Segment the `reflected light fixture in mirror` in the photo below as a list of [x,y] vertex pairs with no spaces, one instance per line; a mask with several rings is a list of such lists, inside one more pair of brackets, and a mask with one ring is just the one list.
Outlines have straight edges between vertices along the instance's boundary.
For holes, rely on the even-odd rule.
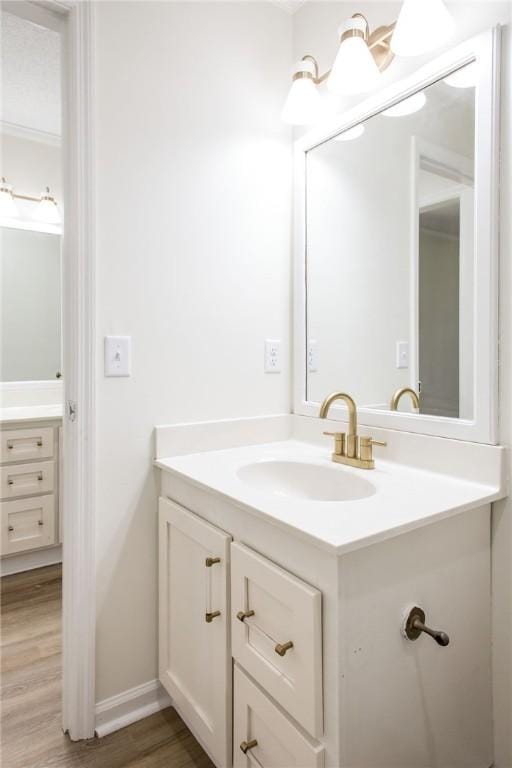
[[397,55],[405,57],[420,55],[436,49],[449,39],[455,28],[454,20],[442,0],[404,0],[391,41],[392,51]]
[[349,95],[368,91],[376,87],[380,81],[380,72],[375,60],[368,46],[368,40],[369,30],[366,18],[357,13],[340,28],[340,46],[327,83],[329,90],[339,95]]
[[0,217],[13,218],[19,216],[19,211],[13,196],[12,186],[6,183],[5,178],[2,178],[0,188]]
[[365,128],[364,124],[361,123],[337,135],[335,138],[336,141],[348,141],[356,139],[363,135]]
[[389,117],[401,117],[416,113],[426,105],[426,97],[424,92],[418,92],[387,109],[382,112],[382,115]]
[[[294,73],[291,89],[282,116],[283,121],[297,125],[311,125],[322,120],[322,99],[315,99],[313,92],[318,95],[317,87],[327,80],[329,90],[335,94],[352,95],[370,90],[378,86],[380,73],[390,65],[395,54],[402,56],[416,56],[438,48],[451,36],[455,28],[455,23],[442,0],[404,0],[398,20],[370,31],[368,22],[362,14],[356,13],[342,26],[340,46],[332,69],[320,75],[317,61],[312,55],[306,55]],[[313,66],[305,71],[303,64],[306,59]]]
[[464,89],[467,88],[472,88],[476,87],[477,70],[475,61],[452,73],[444,79],[444,83],[452,87]]
[[318,77],[317,63],[305,56],[296,66],[293,76],[293,82],[282,112],[282,120],[287,123],[297,125],[309,125],[319,119],[322,110],[321,97],[315,85]]

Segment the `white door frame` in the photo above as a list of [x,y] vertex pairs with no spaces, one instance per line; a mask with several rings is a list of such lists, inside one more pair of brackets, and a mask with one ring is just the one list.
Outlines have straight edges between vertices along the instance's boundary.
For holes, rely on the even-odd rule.
[[[64,481],[63,486],[63,549],[64,553],[63,604],[63,694],[62,725],[72,740],[93,738],[95,729],[95,642],[96,618],[94,545],[95,527],[95,423],[94,416],[95,382],[95,252],[93,162],[93,70],[92,43],[94,3],[84,0],[38,0],[38,2],[2,2],[2,9],[60,32],[62,37],[63,107],[64,226],[63,243],[63,348],[64,391],[63,448]],[[69,405],[74,405],[75,417],[70,419]]]

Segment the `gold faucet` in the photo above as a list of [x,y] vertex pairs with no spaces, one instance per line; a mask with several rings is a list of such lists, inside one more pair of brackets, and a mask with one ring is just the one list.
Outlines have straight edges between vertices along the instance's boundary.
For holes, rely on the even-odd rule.
[[339,432],[333,433],[327,431],[323,434],[335,437],[335,449],[331,459],[335,462],[365,469],[374,469],[374,462],[372,452],[372,445],[387,446],[386,442],[377,441],[370,437],[357,437],[357,410],[355,400],[349,395],[338,391],[326,397],[321,406],[319,415],[321,419],[326,419],[331,405],[338,400],[342,400],[346,403],[349,414],[349,430],[348,435]]
[[391,411],[397,411],[398,409],[399,402],[403,395],[409,395],[411,399],[414,408],[419,411],[420,406],[419,397],[415,390],[409,387],[404,387],[396,390],[391,399],[390,406]]

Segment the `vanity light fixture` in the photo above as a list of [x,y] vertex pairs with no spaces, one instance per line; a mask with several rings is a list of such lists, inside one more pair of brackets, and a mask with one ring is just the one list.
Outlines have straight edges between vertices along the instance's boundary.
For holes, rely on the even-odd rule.
[[356,14],[339,29],[340,41],[338,52],[327,82],[329,90],[339,95],[345,95],[354,94],[371,90],[379,84],[380,78],[380,71],[368,45],[369,33],[369,25],[367,19],[361,14]]
[[412,114],[422,109],[426,102],[426,98],[425,93],[421,91],[412,95],[408,98],[401,101],[389,108],[383,111],[382,114],[387,117],[400,117]]
[[294,71],[292,85],[282,115],[283,121],[297,125],[310,125],[320,121],[322,101],[316,88],[326,80],[329,91],[341,95],[355,94],[370,90],[379,84],[381,72],[389,66],[395,55],[406,56],[419,55],[439,47],[453,32],[455,24],[443,0],[404,0],[398,20],[388,25],[381,26],[371,31],[366,17],[359,13],[354,14],[340,29],[340,46],[332,69],[320,75],[318,63],[312,55],[306,55]]
[[61,218],[57,203],[55,199],[50,193],[49,187],[46,187],[39,197],[37,197],[15,193],[11,185],[6,183],[6,179],[2,177],[0,188],[0,217],[11,218],[19,216],[19,209],[14,200],[18,199],[38,203],[34,217],[37,220],[50,224],[61,224]]
[[317,62],[314,58],[307,55],[296,65],[292,80],[292,85],[282,112],[282,120],[287,123],[295,125],[309,125],[316,121],[321,116],[322,101],[316,85],[322,81],[319,75]]
[[364,124],[360,123],[345,131],[336,136],[335,139],[337,141],[349,141],[360,137],[364,133],[365,129]]
[[41,194],[37,208],[36,215],[37,219],[46,223],[53,224],[59,224],[61,220],[60,214],[57,205],[56,200],[51,196],[49,187],[47,187]]
[[19,211],[14,199],[14,197],[11,185],[7,184],[6,179],[2,177],[0,188],[0,217],[13,218],[19,216]]
[[439,47],[451,37],[455,28],[455,23],[443,0],[404,0],[396,24],[391,41],[391,49],[396,55],[406,57],[420,55],[432,51]]

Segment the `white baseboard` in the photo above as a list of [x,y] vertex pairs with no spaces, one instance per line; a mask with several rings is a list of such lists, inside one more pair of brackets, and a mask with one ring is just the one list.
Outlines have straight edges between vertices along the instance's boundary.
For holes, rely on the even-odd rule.
[[0,561],[0,576],[6,576],[47,566],[62,562],[62,545],[52,547],[3,557]]
[[169,696],[158,680],[155,679],[97,703],[96,708],[96,717],[95,732],[97,737],[101,738],[170,706],[172,702]]

